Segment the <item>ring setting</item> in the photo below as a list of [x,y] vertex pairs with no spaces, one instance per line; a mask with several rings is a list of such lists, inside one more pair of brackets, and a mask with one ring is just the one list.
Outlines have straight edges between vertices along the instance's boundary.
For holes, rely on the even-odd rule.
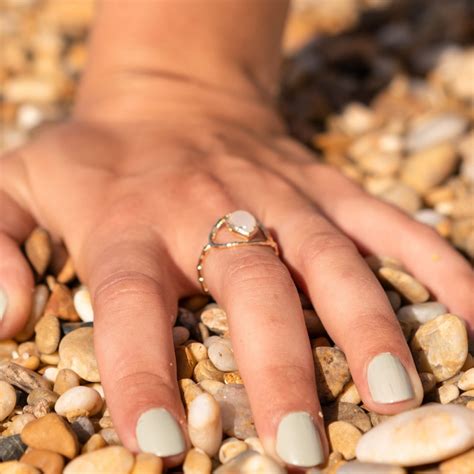
[[[210,232],[208,242],[203,248],[200,255],[197,267],[198,280],[204,293],[209,293],[203,274],[203,265],[206,257],[211,249],[226,249],[243,246],[266,246],[272,248],[276,255],[279,255],[278,247],[270,233],[261,222],[258,221],[250,212],[243,210],[237,210],[222,217],[215,223]],[[217,235],[224,226],[230,232],[239,236],[242,240],[233,241],[222,243],[216,241]]]

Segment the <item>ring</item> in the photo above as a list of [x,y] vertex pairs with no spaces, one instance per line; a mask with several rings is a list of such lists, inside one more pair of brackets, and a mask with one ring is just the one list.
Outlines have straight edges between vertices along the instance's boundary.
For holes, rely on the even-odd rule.
[[[250,212],[243,210],[237,210],[222,217],[214,224],[209,235],[208,242],[202,249],[197,266],[198,280],[204,293],[210,293],[205,283],[203,275],[203,265],[208,252],[212,249],[225,249],[242,246],[266,246],[271,247],[277,256],[279,255],[279,250],[277,245],[270,233],[261,222],[258,221]],[[215,241],[219,230],[225,225],[228,230],[244,239],[239,241],[233,241],[225,243],[219,243]]]

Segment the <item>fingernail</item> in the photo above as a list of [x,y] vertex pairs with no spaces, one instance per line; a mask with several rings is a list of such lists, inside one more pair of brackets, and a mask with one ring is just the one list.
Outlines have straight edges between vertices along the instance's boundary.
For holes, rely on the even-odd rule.
[[1,286],[0,288],[0,321],[2,320],[6,312],[8,303],[8,297],[6,292]]
[[278,427],[276,442],[276,449],[277,453],[282,460],[289,464],[302,467],[310,467],[318,465],[324,461],[324,453],[323,448],[319,434],[310,415],[305,412],[294,412],[283,417]]
[[145,412],[139,417],[136,428],[136,433],[137,441],[141,451],[154,454],[161,457],[165,457],[180,454],[185,450],[185,441],[180,427],[174,417],[165,408],[154,408]]
[[415,394],[409,376],[399,358],[389,353],[381,353],[374,357],[369,364],[367,371],[368,384],[371,396],[374,401],[380,403],[391,403],[403,401],[414,398]]

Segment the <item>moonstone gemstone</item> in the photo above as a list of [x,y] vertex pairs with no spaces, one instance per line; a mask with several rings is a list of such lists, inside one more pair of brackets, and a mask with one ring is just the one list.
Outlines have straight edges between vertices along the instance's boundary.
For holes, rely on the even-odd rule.
[[451,457],[470,449],[474,444],[474,412],[462,406],[454,405],[429,404],[422,407],[393,416],[363,435],[359,441],[356,450],[357,460],[364,462],[375,462],[392,464],[402,466],[414,466],[437,462]]
[[246,211],[242,210],[238,210],[233,212],[228,216],[227,221],[228,224],[233,231],[245,237],[249,237],[255,232],[257,225],[256,219],[253,215]]

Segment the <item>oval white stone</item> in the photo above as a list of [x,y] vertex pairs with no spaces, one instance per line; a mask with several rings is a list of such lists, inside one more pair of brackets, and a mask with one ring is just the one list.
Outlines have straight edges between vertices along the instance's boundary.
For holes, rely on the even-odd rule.
[[356,456],[359,461],[385,463],[403,466],[414,466],[436,462],[443,460],[465,451],[474,445],[474,412],[463,406],[453,405],[429,404],[419,408],[399,414],[385,421],[363,435],[359,441],[356,450]]
[[87,322],[93,322],[94,316],[89,290],[84,286],[80,286],[75,292],[73,298],[74,306],[78,314],[82,321]]
[[227,221],[232,230],[246,237],[251,236],[255,232],[257,224],[255,217],[250,213],[246,211],[242,210],[238,210],[233,212],[228,216]]
[[397,317],[400,321],[413,322],[417,322],[423,324],[443,314],[446,314],[448,310],[447,310],[446,306],[441,303],[435,302],[425,302],[427,303],[422,303],[407,305],[400,308],[397,313]]

